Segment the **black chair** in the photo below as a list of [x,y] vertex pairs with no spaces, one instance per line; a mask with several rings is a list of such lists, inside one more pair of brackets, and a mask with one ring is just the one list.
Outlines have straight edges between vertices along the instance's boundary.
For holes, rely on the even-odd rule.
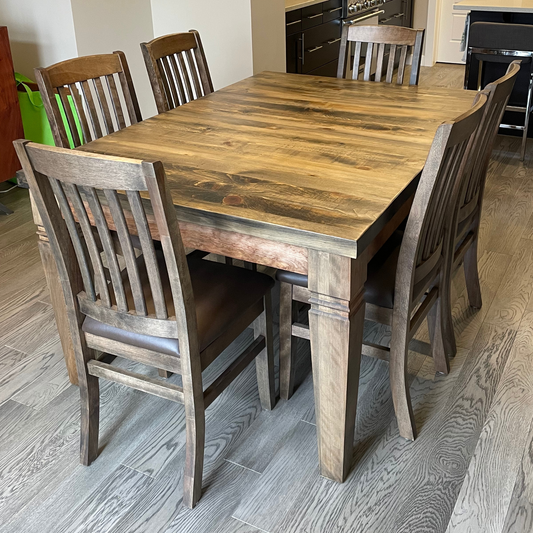
[[522,131],[522,142],[520,159],[524,161],[529,123],[532,106],[533,84],[533,25],[513,24],[485,22],[475,22],[470,27],[467,51],[467,60],[465,74],[465,89],[470,77],[471,64],[473,59],[479,61],[478,74],[478,90],[481,89],[483,69],[483,63],[510,63],[518,58],[522,59],[522,66],[529,65],[529,83],[525,106],[507,105],[506,111],[525,113],[524,125],[500,124],[501,128]]

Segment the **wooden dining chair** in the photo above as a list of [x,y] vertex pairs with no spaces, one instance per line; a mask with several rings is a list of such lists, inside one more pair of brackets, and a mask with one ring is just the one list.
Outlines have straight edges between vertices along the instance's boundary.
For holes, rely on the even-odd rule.
[[[365,287],[365,319],[392,325],[391,347],[363,343],[363,354],[390,361],[390,377],[393,400],[400,433],[403,437],[413,440],[416,436],[416,428],[411,405],[407,376],[408,343],[424,320],[428,318],[433,356],[437,372],[445,373],[449,371],[448,353],[452,347],[453,326],[446,311],[449,305],[450,275],[453,257],[453,242],[458,210],[458,198],[471,163],[472,140],[481,120],[487,97],[479,92],[472,108],[454,121],[443,123],[436,132],[412,205],[405,231],[396,231],[369,262],[367,280]],[[307,276],[279,270],[277,276],[281,284],[280,307],[280,396],[287,400],[293,393],[296,356],[294,337],[310,339],[308,326],[297,322],[298,311],[292,300],[308,304],[311,294],[307,287]]]
[[474,308],[481,308],[482,300],[478,269],[477,253],[481,214],[487,170],[495,141],[501,121],[520,69],[521,60],[515,60],[509,65],[505,76],[486,86],[484,90],[488,97],[485,112],[475,137],[471,170],[459,199],[460,203],[457,230],[455,239],[454,270],[463,263],[467,290],[470,306]]
[[[142,117],[125,55],[120,51],[116,51],[111,54],[92,55],[67,60],[48,67],[36,68],[35,75],[56,146],[65,148],[76,147],[141,121]],[[66,117],[66,121],[62,117],[62,111]]]
[[[201,259],[186,257],[176,214],[162,164],[93,154],[40,145],[26,141],[15,141],[16,148],[49,239],[62,283],[68,316],[69,330],[76,357],[81,403],[81,463],[88,465],[97,458],[99,417],[99,377],[185,405],[186,421],[186,451],[183,502],[192,508],[200,498],[204,450],[205,410],[255,358],[261,403],[264,409],[272,409],[275,401],[270,292],[274,281],[267,275]],[[255,333],[253,342],[204,390],[201,373],[252,323]],[[181,374],[183,387],[104,363],[96,357],[101,351],[146,365]],[[125,268],[121,271],[110,233],[111,228],[117,231],[125,260]],[[138,234],[143,254],[135,256],[130,233]],[[96,226],[103,245],[102,254],[95,242],[92,225]],[[78,293],[72,289],[77,279],[82,279],[84,290]],[[155,250],[152,236],[161,240],[162,250]]]
[[199,33],[195,29],[188,32],[168,35],[157,38],[147,43],[141,43],[141,46],[157,107],[159,113],[167,111],[213,92],[213,86]]
[[[384,68],[386,68],[385,83],[393,83],[394,73],[397,72],[396,83],[401,85],[404,81],[404,76],[407,64],[408,48],[412,49],[411,71],[409,79],[409,85],[418,85],[424,34],[423,28],[418,30],[396,26],[377,25],[361,26],[348,24],[343,27],[337,73],[337,78],[345,78],[348,65],[352,72],[352,79],[358,80],[362,61],[363,65],[363,80],[381,82]],[[349,43],[354,45],[354,51],[353,64],[349,65],[351,56]],[[399,51],[399,63],[396,71],[396,62]]]

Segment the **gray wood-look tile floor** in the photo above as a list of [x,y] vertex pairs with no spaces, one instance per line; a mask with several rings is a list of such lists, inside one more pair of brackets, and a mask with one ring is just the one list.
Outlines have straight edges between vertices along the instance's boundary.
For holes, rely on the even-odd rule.
[[[0,533],[134,532],[165,533],[208,532],[327,533],[331,532],[524,533],[533,531],[533,192],[531,155],[521,164],[516,139],[500,137],[491,163],[484,207],[479,256],[484,306],[479,312],[469,309],[462,271],[454,276],[454,312],[458,349],[449,377],[435,375],[424,328],[413,342],[410,362],[411,390],[420,436],[414,443],[398,436],[389,388],[387,363],[365,358],[362,363],[352,474],[342,486],[318,476],[312,383],[309,373],[309,347],[301,341],[301,383],[290,402],[280,402],[272,412],[261,412],[253,367],[248,369],[208,410],[203,499],[193,511],[183,508],[181,499],[185,436],[183,407],[112,384],[102,386],[101,454],[89,469],[78,464],[78,392],[68,381],[36,243],[27,191],[17,190],[0,196],[0,200],[16,211],[14,215],[0,218]],[[442,65],[423,71],[421,84],[461,87],[462,67]],[[389,329],[369,325],[366,334],[369,339],[388,339]],[[249,332],[225,353],[227,359],[238,351]]]

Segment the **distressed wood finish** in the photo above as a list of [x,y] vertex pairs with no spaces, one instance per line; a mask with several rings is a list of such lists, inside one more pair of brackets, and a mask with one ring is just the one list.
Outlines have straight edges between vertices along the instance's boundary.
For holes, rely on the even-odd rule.
[[[442,121],[466,111],[471,106],[472,94],[464,91],[379,85],[336,79],[275,73],[262,73],[193,102],[83,146],[79,150],[152,160],[162,160],[181,227],[199,228],[189,243],[184,231],[184,245],[226,256],[228,247],[233,247],[232,257],[276,267],[287,262],[298,262],[302,274],[320,270],[319,262],[309,260],[310,254],[323,254],[342,263],[354,263],[351,288],[339,294],[340,279],[316,288],[317,299],[327,312],[315,314],[317,331],[328,330],[336,324],[335,314],[339,311],[343,326],[338,329],[340,348],[331,355],[341,367],[342,388],[317,390],[325,409],[332,403],[341,418],[324,432],[319,426],[321,471],[337,480],[344,480],[352,458],[351,420],[356,405],[348,383],[357,382],[362,326],[360,291],[367,259],[363,251],[372,249],[385,229],[394,231],[395,216],[410,202],[437,127]],[[325,368],[330,360],[331,347],[318,339],[315,356]],[[285,262],[283,250],[291,250],[291,259]],[[317,385],[322,378],[316,373]],[[382,104],[375,106],[376,97]]]
[[[87,56],[67,60],[48,67],[35,68],[35,76],[51,128],[56,146],[68,148],[70,144],[67,135],[68,130],[75,147],[141,121],[141,114],[126,58],[123,52],[117,51],[110,54]],[[77,113],[82,133],[81,138],[75,125],[73,110]],[[66,124],[61,117],[57,94],[67,118]],[[121,88],[121,96],[117,87]]]
[[[188,264],[173,203],[170,197],[162,164],[113,157],[97,156],[61,148],[46,147],[25,141],[16,141],[15,146],[31,188],[34,200],[49,239],[63,290],[70,336],[76,361],[81,403],[81,462],[89,466],[98,455],[99,397],[99,377],[185,405],[187,435],[183,502],[193,508],[201,496],[205,433],[205,410],[245,368],[252,360],[256,359],[261,403],[268,410],[275,405],[273,354],[269,286],[264,289],[257,304],[244,304],[226,332],[222,332],[201,351],[197,321],[197,313]],[[112,366],[97,360],[96,350],[107,351],[107,333],[85,335],[86,317],[129,333],[130,338],[123,342],[109,342],[109,351],[121,357],[162,369],[181,372],[183,387]],[[255,320],[256,339],[233,364],[229,365],[204,393],[201,372]],[[180,339],[171,355],[136,347],[139,343],[131,334]],[[141,254],[136,258],[124,212],[124,203],[119,201],[117,190],[126,191],[130,212],[138,232]],[[158,257],[140,196],[141,191],[148,194],[162,248],[162,257]],[[107,217],[112,218],[126,266],[121,270]],[[103,195],[107,199],[109,211],[105,214],[100,199]],[[171,297],[165,297],[164,279],[170,285]],[[92,224],[96,226],[101,246],[97,245]]]
[[481,214],[487,171],[494,144],[503,115],[520,69],[520,61],[515,61],[510,64],[505,76],[487,86],[484,91],[488,96],[486,111],[474,142],[472,164],[463,190],[460,197],[460,205],[458,217],[458,225],[455,243],[454,268],[458,268],[464,261],[464,272],[470,305],[475,308],[481,308],[482,303],[479,279],[477,255]]
[[[412,410],[407,376],[408,362],[408,344],[427,316],[436,371],[447,374],[449,370],[448,355],[455,350],[453,323],[447,312],[450,308],[450,273],[453,261],[453,247],[460,195],[469,176],[466,171],[474,158],[477,147],[473,140],[483,115],[487,96],[482,94],[477,97],[471,110],[454,120],[443,124],[438,129],[427,159],[408,219],[398,258],[393,309],[381,312],[373,304],[366,318],[381,321],[392,326],[391,349],[373,344],[363,348],[363,353],[390,361],[390,381],[400,435],[412,440],[416,437],[416,429]],[[282,392],[288,399],[293,389],[294,363],[291,336],[306,337],[308,332],[292,320],[289,311],[292,305],[288,298],[293,298],[292,289],[287,288],[288,283],[282,283],[280,320],[289,320],[280,327],[280,374],[284,384]],[[309,317],[311,326],[314,297],[309,276],[309,290],[299,288],[305,295],[301,300],[311,302],[312,308]],[[323,333],[326,340],[337,335]],[[364,280],[360,290],[362,299],[364,295]],[[338,378],[331,381],[330,387],[339,382]],[[337,302],[335,306],[338,311],[341,307]]]
[[[465,112],[472,104],[473,92],[445,89],[424,89],[357,83],[347,80],[266,72],[249,78],[189,104],[116,133],[110,139],[102,138],[79,148],[85,151],[163,161],[180,223],[187,222],[212,229],[213,238],[205,245],[207,250],[218,249],[229,235],[216,240],[219,230],[241,234],[302,249],[311,248],[354,258],[372,243],[381,230],[415,191],[418,178],[439,123]],[[241,246],[236,237],[232,245],[241,258],[253,262],[261,242],[253,250],[245,239]],[[184,245],[200,249],[204,235],[197,235],[194,243],[186,240]]]
[[[408,48],[411,48],[411,71],[409,79],[409,85],[418,85],[420,71],[423,42],[425,29],[418,30],[396,26],[376,26],[344,25],[342,34],[337,73],[337,78],[345,78],[347,70],[352,71],[352,79],[357,80],[361,66],[361,59],[363,59],[363,80],[381,82],[384,69],[386,67],[385,83],[393,83],[394,73],[396,69],[396,83],[402,86],[407,63]],[[351,57],[349,43],[353,43],[354,51],[354,60],[352,65],[348,65]],[[395,70],[395,61],[399,51],[400,57],[398,66]],[[366,45],[366,55],[362,58],[363,45]],[[388,53],[387,65],[384,64],[385,53]]]
[[213,86],[199,33],[195,29],[188,32],[168,35],[157,38],[147,43],[141,43],[141,47],[159,114],[213,92]]

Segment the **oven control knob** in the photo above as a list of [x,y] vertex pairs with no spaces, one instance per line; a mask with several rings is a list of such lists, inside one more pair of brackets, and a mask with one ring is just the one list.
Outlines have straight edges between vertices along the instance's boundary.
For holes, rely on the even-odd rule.
[[355,7],[354,5],[350,5],[348,8],[348,12],[351,13],[355,11]]

